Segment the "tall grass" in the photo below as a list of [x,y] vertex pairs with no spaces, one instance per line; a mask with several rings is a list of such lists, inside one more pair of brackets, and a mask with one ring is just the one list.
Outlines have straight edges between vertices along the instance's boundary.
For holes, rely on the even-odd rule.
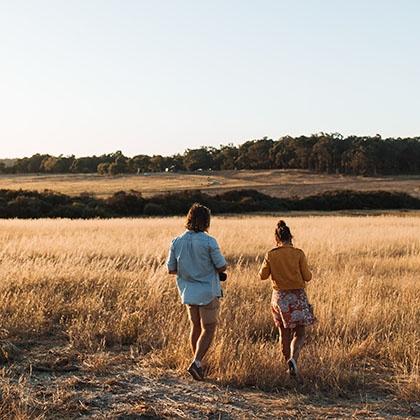
[[[53,337],[69,341],[76,349],[91,352],[101,351],[111,346],[133,345],[143,354],[142,363],[147,366],[183,370],[190,359],[187,335],[189,322],[176,290],[174,277],[168,275],[164,264],[170,239],[183,230],[183,220],[179,218],[132,220],[127,219],[84,221],[52,220],[25,221],[17,220],[0,221],[0,322],[2,338],[18,343],[20,339]],[[296,217],[287,219],[295,238],[295,245],[305,250],[315,277],[308,287],[308,295],[319,323],[312,327],[300,363],[307,390],[339,395],[351,393],[390,392],[410,401],[419,397],[420,297],[420,218],[387,216],[371,217]],[[292,386],[287,377],[270,312],[271,284],[258,279],[257,274],[263,255],[273,244],[274,216],[214,218],[211,228],[229,262],[229,278],[225,285],[218,334],[207,358],[211,378],[225,384],[273,389]]]

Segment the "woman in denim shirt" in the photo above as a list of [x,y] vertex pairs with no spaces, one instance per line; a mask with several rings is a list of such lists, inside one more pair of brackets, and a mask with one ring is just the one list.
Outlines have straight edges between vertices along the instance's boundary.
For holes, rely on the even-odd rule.
[[211,344],[216,330],[219,307],[219,299],[222,295],[219,274],[225,271],[227,267],[226,261],[220,250],[216,239],[207,233],[210,225],[210,209],[195,202],[188,212],[186,223],[186,231],[172,241],[167,262],[168,273],[177,275],[177,285],[182,303],[186,305],[191,326],[190,335],[190,341],[194,359],[187,370],[195,380],[203,380],[204,376],[201,362]]

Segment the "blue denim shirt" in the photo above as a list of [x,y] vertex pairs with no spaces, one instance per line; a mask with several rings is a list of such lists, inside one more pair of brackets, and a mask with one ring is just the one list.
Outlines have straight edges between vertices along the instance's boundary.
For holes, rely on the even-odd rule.
[[209,303],[216,297],[221,297],[222,293],[218,273],[215,268],[220,268],[226,265],[226,261],[220,250],[216,239],[204,232],[196,232],[187,230],[172,241],[167,262],[168,271],[177,271],[177,286],[181,297],[182,303],[194,305],[205,305]]

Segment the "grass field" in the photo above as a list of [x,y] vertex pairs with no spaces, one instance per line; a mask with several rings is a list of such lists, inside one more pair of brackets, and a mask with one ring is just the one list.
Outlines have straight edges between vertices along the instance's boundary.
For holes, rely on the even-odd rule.
[[187,378],[184,370],[190,360],[187,337],[187,317],[178,297],[173,277],[167,275],[164,263],[170,239],[184,229],[181,218],[96,220],[92,221],[44,220],[32,221],[0,220],[0,359],[4,365],[0,377],[0,418],[73,418],[80,415],[115,418],[138,415],[174,418],[278,418],[284,415],[322,418],[333,417],[379,418],[395,415],[397,419],[418,414],[420,346],[420,218],[389,216],[365,217],[291,217],[287,220],[295,236],[295,244],[306,251],[314,276],[307,290],[319,322],[311,329],[308,342],[301,355],[302,386],[289,379],[281,362],[280,351],[270,313],[270,283],[258,280],[257,272],[264,253],[272,247],[274,216],[214,218],[211,228],[230,264],[222,307],[220,329],[207,361],[210,367],[209,380],[206,384],[197,384]]
[[282,197],[297,196],[301,197],[332,190],[349,189],[364,191],[376,190],[401,191],[420,197],[420,176],[380,177],[363,177],[336,175],[317,174],[306,171],[291,170],[287,171],[278,170],[258,171],[217,171],[205,173],[167,173],[106,177],[93,174],[45,175],[0,175],[0,188],[39,190],[49,189],[72,195],[76,195],[85,192],[90,192],[100,196],[108,196],[118,191],[132,189],[142,192],[146,196],[164,192],[182,191],[192,189],[198,189],[211,193],[217,193],[232,189],[252,188],[273,196]]

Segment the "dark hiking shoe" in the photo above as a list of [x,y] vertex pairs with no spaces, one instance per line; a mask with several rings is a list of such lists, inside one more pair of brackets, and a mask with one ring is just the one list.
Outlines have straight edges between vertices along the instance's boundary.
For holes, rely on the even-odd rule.
[[204,375],[202,367],[198,367],[195,362],[192,362],[188,369],[187,370],[194,379],[200,381],[204,380]]
[[297,377],[298,375],[298,369],[296,361],[292,358],[290,358],[287,363],[288,363],[289,371],[290,376]]

